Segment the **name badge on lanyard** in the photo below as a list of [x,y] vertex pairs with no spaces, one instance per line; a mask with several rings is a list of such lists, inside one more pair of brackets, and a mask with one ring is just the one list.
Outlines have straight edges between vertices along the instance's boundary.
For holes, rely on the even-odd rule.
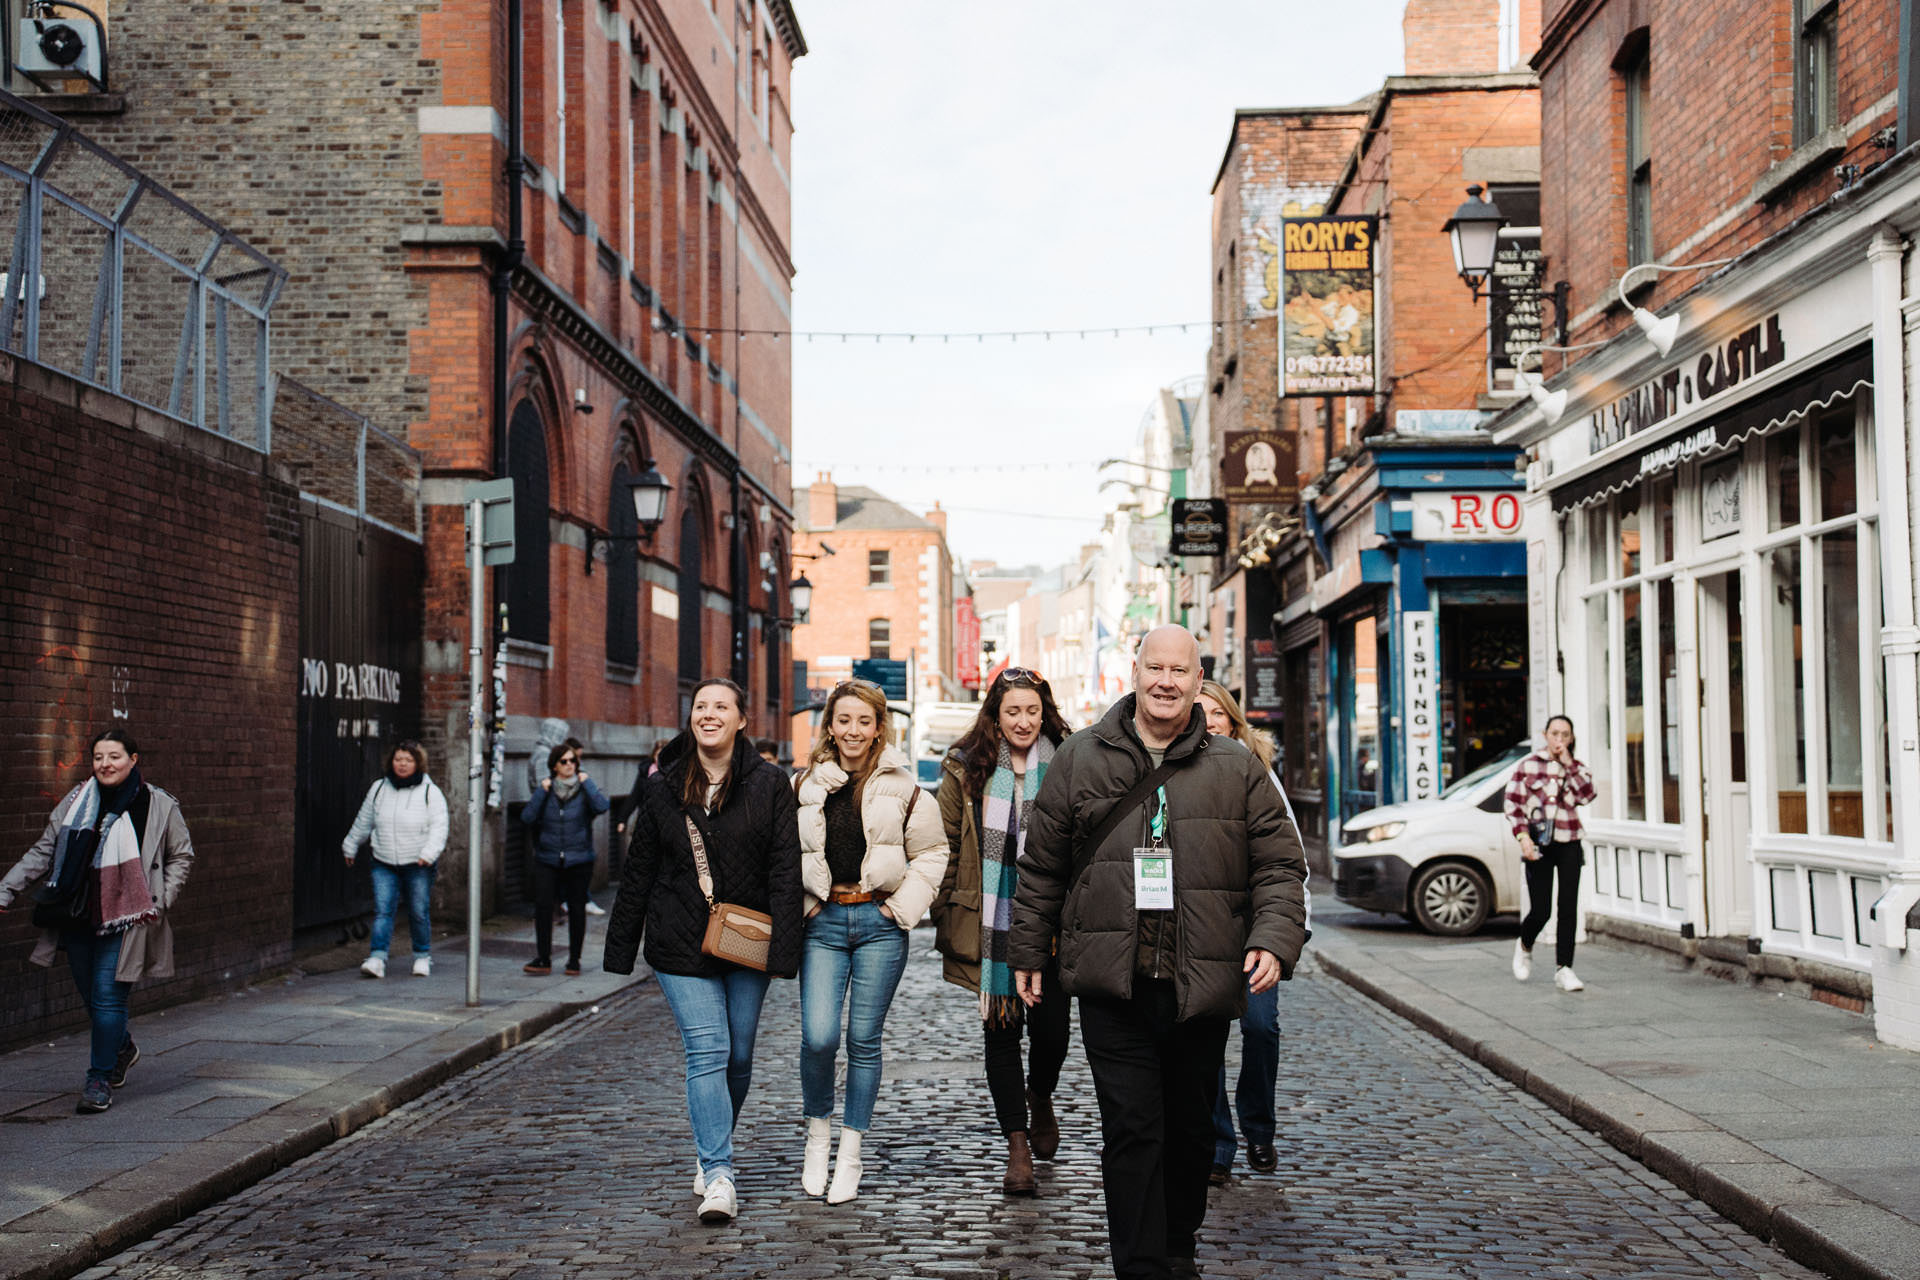
[[1175,907],[1172,859],[1172,851],[1165,843],[1167,800],[1165,788],[1161,786],[1157,795],[1157,807],[1150,825],[1151,845],[1133,849],[1135,905],[1137,910],[1171,910]]

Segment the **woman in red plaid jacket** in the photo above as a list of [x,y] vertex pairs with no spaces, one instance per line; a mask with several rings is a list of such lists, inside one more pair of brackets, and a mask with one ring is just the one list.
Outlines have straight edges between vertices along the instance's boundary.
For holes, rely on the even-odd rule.
[[1555,985],[1562,991],[1577,992],[1585,987],[1572,968],[1578,913],[1578,889],[1584,858],[1584,830],[1577,807],[1594,801],[1595,790],[1590,769],[1574,757],[1575,730],[1569,717],[1555,714],[1545,725],[1545,746],[1522,759],[1506,787],[1504,811],[1521,846],[1529,905],[1514,952],[1512,967],[1515,978],[1524,982],[1531,976],[1531,950],[1549,915],[1556,871],[1559,879],[1557,920]]

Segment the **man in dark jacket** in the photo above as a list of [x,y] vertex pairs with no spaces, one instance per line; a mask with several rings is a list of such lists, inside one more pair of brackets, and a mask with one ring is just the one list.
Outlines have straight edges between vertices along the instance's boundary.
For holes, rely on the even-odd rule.
[[1075,734],[1058,750],[1038,795],[1021,867],[1008,951],[1024,1001],[1033,1005],[1057,934],[1061,984],[1080,999],[1081,1030],[1103,1120],[1103,1180],[1115,1272],[1122,1279],[1195,1275],[1195,1236],[1204,1218],[1214,1140],[1211,1114],[1229,1023],[1244,1011],[1246,988],[1261,992],[1291,975],[1305,940],[1305,860],[1299,836],[1263,766],[1238,742],[1209,735],[1195,700],[1202,676],[1197,642],[1184,628],[1168,625],[1144,637],[1134,664],[1135,689],[1096,726]]

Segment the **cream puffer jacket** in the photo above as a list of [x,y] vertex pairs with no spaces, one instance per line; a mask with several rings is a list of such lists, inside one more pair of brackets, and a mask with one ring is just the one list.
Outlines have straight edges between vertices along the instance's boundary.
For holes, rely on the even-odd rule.
[[[931,794],[913,800],[918,787],[906,756],[889,746],[865,784],[860,807],[867,848],[861,867],[860,890],[887,895],[888,912],[903,929],[909,929],[925,915],[942,883],[949,854],[938,803]],[[825,802],[828,795],[848,783],[848,775],[831,759],[802,774],[797,784],[798,820],[802,851],[802,884],[808,913],[831,892],[832,880],[825,854]]]

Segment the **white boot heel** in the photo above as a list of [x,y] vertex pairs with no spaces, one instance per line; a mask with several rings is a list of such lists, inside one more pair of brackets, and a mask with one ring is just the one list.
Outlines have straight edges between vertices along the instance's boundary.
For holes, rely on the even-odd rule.
[[801,1180],[804,1193],[815,1198],[827,1191],[829,1158],[831,1142],[831,1126],[829,1118],[808,1118]]
[[826,1196],[827,1204],[839,1204],[853,1200],[857,1196],[862,1172],[861,1149],[863,1133],[842,1126],[832,1182]]

